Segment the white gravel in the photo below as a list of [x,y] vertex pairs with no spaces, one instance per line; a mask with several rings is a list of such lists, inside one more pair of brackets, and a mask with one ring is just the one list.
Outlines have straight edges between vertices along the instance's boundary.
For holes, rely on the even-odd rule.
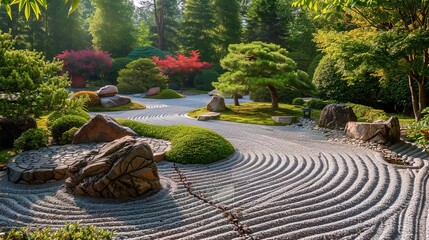
[[[185,117],[186,111],[203,106],[209,100],[208,96],[197,95],[183,99],[166,100],[132,99],[147,104],[149,109],[141,111],[106,113],[115,117],[128,118],[160,125],[187,124],[210,128],[226,137],[236,147],[236,153],[225,160],[209,165],[179,165],[180,170],[187,178],[194,192],[202,192],[209,200],[241,213],[240,222],[249,226],[253,237],[263,239],[429,239],[428,200],[428,161],[419,159],[413,161],[418,168],[402,168],[386,163],[380,154],[366,148],[327,141],[322,132],[294,126],[274,127],[216,121],[201,122]],[[65,222],[79,222],[115,230],[117,238],[124,239],[242,239],[227,220],[222,211],[190,195],[179,180],[172,163],[162,162],[158,165],[164,189],[140,198],[126,201],[95,199],[73,196],[65,191],[62,182],[35,186],[11,184],[4,177],[0,181],[0,228],[8,228],[30,224],[34,227],[50,225],[54,227],[63,226]]]

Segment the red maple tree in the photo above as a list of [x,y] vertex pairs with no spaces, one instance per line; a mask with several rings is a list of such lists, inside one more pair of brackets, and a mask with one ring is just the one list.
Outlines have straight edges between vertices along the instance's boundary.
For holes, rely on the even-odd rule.
[[177,54],[176,57],[168,56],[164,59],[160,59],[159,57],[155,56],[153,58],[154,61],[163,74],[168,75],[171,80],[174,76],[179,78],[181,90],[183,90],[183,86],[185,81],[189,76],[199,72],[203,69],[209,69],[213,67],[213,63],[206,62],[200,61],[198,51],[194,50],[190,52],[189,58],[182,54]]

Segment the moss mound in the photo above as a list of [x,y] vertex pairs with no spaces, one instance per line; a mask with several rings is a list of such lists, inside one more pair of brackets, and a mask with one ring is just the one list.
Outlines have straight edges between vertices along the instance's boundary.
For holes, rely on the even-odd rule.
[[142,136],[157,138],[171,141],[172,147],[170,151],[166,153],[166,156],[169,161],[185,164],[205,164],[215,162],[225,158],[234,152],[233,145],[216,132],[203,128],[183,125],[169,126],[161,126],[146,124],[141,122],[130,120],[124,120],[120,119],[119,122],[135,131],[138,134]]
[[184,95],[180,94],[175,91],[171,89],[164,89],[158,94],[154,96],[150,96],[145,98],[156,99],[169,99],[184,98]]

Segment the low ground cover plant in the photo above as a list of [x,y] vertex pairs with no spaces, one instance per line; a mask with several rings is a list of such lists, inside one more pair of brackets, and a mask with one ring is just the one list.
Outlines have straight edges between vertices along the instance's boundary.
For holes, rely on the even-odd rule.
[[157,138],[171,141],[172,145],[172,149],[165,154],[168,161],[170,161],[185,164],[206,164],[222,160],[234,152],[234,148],[230,142],[214,131],[199,127],[182,125],[170,126],[164,126],[152,125],[136,121],[119,119],[118,121],[125,126],[129,127],[138,134],[142,136]]
[[89,226],[82,226],[78,223],[67,223],[66,226],[57,230],[54,230],[49,227],[43,228],[44,229],[31,230],[24,228],[17,229],[13,229],[8,232],[3,236],[0,236],[0,240],[52,240],[78,239],[83,240],[109,240],[113,239],[114,232],[112,231],[97,228],[91,225]]

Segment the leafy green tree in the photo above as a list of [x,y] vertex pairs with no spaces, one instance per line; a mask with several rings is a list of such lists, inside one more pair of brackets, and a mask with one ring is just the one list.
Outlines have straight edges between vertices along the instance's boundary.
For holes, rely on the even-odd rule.
[[270,93],[273,108],[278,108],[278,95],[276,89],[277,87],[286,86],[295,87],[302,90],[307,89],[312,90],[315,88],[308,79],[308,75],[304,72],[296,70],[296,63],[287,56],[287,51],[278,45],[259,42],[254,42],[246,44],[231,44],[229,47],[229,53],[221,62],[222,67],[228,71],[220,76],[218,86],[223,84],[240,87],[244,86],[251,87],[267,87]]
[[[371,69],[381,77],[390,76],[389,71],[396,71],[401,70],[410,90],[414,115],[419,121],[421,113],[426,106],[427,91],[426,86],[429,75],[429,33],[428,29],[429,9],[429,1],[425,0],[416,0],[398,1],[382,0],[378,1],[366,0],[342,0],[334,1],[312,0],[300,0],[293,3],[297,6],[308,8],[318,13],[323,17],[345,17],[347,22],[364,31],[369,32],[372,39],[359,45],[360,49],[345,46],[342,49],[346,55],[353,56],[349,59],[350,72],[358,72],[364,68]],[[375,28],[375,32],[370,30]]]
[[[42,8],[47,8],[48,6],[47,0],[12,0],[14,1],[8,0],[0,0],[0,7],[4,7],[6,10],[10,18],[12,18],[12,11],[11,6],[15,4],[19,4],[19,11],[24,11],[24,14],[27,20],[31,17],[31,11],[37,19],[42,15]],[[71,7],[70,5],[69,13],[71,13],[77,9],[79,2],[79,0],[64,0],[65,3],[71,2]]]
[[214,33],[215,24],[213,7],[210,0],[186,0],[184,8],[184,21],[182,25],[181,40],[183,51],[181,52],[189,52],[193,50],[198,50],[201,54],[200,56],[203,61],[216,61],[216,54],[214,46],[216,41]]
[[62,109],[67,106],[68,91],[63,88],[69,86],[67,76],[58,76],[58,72],[62,71],[62,63],[58,61],[49,62],[44,60],[43,54],[34,51],[24,50],[17,50],[13,47],[14,43],[9,34],[4,34],[0,33],[0,112],[3,117],[11,117],[26,116],[35,117],[39,116],[46,111]]
[[139,46],[149,46],[151,43],[151,37],[150,28],[146,22],[145,21],[141,21],[138,25],[136,29],[135,35],[136,41],[136,45]]
[[135,44],[136,40],[134,34],[134,26],[132,21],[132,17],[134,8],[132,2],[128,0],[118,0],[114,1],[106,0],[94,0],[93,3],[95,6],[96,10],[90,22],[90,32],[93,38],[93,43],[96,47],[109,52],[114,57],[122,57],[127,55]]
[[218,41],[218,53],[222,59],[228,52],[228,48],[229,44],[239,43],[241,39],[241,26],[240,5],[238,0],[214,0],[214,13],[216,28],[216,32]]
[[291,2],[284,0],[252,0],[247,10],[245,30],[245,38],[248,42],[255,41],[260,41],[277,44],[282,46],[286,46],[286,40],[288,32],[288,25],[291,21],[292,17],[292,11]]

